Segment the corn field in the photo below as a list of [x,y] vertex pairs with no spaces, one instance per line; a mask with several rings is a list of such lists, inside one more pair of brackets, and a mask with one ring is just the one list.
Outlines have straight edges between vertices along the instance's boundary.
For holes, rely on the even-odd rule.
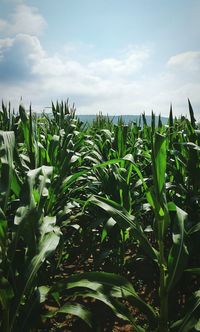
[[11,112],[11,107],[2,103],[0,111],[0,332],[56,331],[94,331],[179,332],[200,331],[200,128],[195,118],[191,104],[188,100],[190,118],[175,118],[171,107],[167,125],[162,124],[161,116],[157,122],[154,113],[149,126],[143,113],[137,122],[124,123],[122,117],[116,125],[107,117],[99,114],[90,126],[80,121],[75,112],[75,108],[64,102],[52,104],[52,115],[43,114],[38,116],[30,109],[26,111],[20,104],[18,113]]

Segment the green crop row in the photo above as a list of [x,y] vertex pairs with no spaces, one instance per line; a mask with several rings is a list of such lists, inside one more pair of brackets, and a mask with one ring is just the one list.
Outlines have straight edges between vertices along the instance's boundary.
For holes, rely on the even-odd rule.
[[[153,113],[151,125],[147,125],[144,113],[139,121],[125,124],[121,117],[116,126],[111,119],[100,114],[91,125],[83,123],[77,117],[74,107],[70,107],[68,103],[52,104],[52,115],[38,115],[32,112],[31,106],[27,112],[21,104],[18,113],[12,112],[10,105],[6,106],[2,103],[0,111],[0,328],[1,332],[28,331],[51,330],[51,326],[58,316],[70,318],[72,314],[83,320],[88,326],[88,331],[101,331],[100,322],[101,318],[94,314],[89,299],[96,302],[101,302],[110,309],[119,320],[123,320],[132,325],[134,331],[180,332],[199,331],[200,325],[200,130],[196,122],[190,100],[189,103],[190,120],[185,117],[174,118],[171,108],[167,125],[162,124],[160,116],[157,124]],[[77,265],[72,272],[69,268],[72,264]]]

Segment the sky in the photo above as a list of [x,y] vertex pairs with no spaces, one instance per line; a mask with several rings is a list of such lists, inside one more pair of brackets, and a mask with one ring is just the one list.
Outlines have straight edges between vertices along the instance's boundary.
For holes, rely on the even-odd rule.
[[200,120],[200,0],[55,0],[0,0],[0,98],[6,102],[11,101],[11,105],[17,108],[21,99],[26,107],[31,103],[35,111],[47,110],[52,101],[69,99],[70,103],[74,103],[79,114],[96,114],[100,111],[106,114],[140,114],[144,112],[149,115],[152,110],[157,114],[164,116],[168,115],[171,102],[175,115],[187,114],[187,97],[191,100],[196,116]]

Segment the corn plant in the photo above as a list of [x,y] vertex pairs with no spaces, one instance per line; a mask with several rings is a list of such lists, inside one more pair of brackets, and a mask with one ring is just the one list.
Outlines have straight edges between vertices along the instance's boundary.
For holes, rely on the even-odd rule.
[[[157,316],[157,331],[162,332],[167,332],[180,325],[179,331],[186,331],[185,326],[194,326],[192,313],[196,313],[199,309],[199,293],[195,293],[195,298],[191,301],[193,304],[190,314],[177,323],[170,322],[168,310],[170,305],[169,298],[171,292],[183,274],[187,264],[189,254],[187,246],[188,239],[187,226],[187,213],[179,207],[173,202],[168,202],[166,192],[166,181],[167,151],[169,142],[167,137],[158,133],[152,134],[152,185],[149,187],[138,167],[134,162],[131,155],[123,157],[131,162],[135,171],[142,182],[147,201],[154,212],[155,217],[153,227],[155,238],[157,243],[156,248],[152,246],[141,227],[134,218],[129,214],[118,204],[113,201],[98,196],[91,198],[91,203],[96,205],[103,209],[116,221],[121,224],[126,223],[132,227],[134,238],[138,240],[141,248],[155,263],[159,270],[159,291],[160,305],[159,312]],[[171,244],[169,247],[169,228],[171,231]],[[195,144],[195,154],[198,148]],[[191,269],[193,272],[198,270]],[[123,162],[121,159],[117,162]],[[196,162],[195,167],[198,167]]]
[[[34,114],[31,106],[27,112],[21,104],[18,113],[12,113],[10,103],[7,107],[3,102],[0,112],[0,317],[1,331],[31,331],[37,329],[57,315],[74,315],[84,320],[91,330],[98,330],[97,321],[87,303],[89,299],[102,302],[111,309],[116,316],[132,324],[135,331],[179,332],[198,331],[200,309],[199,254],[200,227],[198,222],[200,214],[200,182],[200,139],[199,130],[190,101],[189,108],[190,120],[184,117],[174,119],[172,108],[166,126],[159,115],[158,122],[152,112],[151,126],[143,113],[138,122],[126,124],[121,117],[115,125],[111,119],[100,114],[91,125],[83,125],[76,115],[74,106],[70,107],[68,102],[52,104],[52,114]],[[138,285],[141,280],[137,280],[137,261],[142,265],[151,265],[153,273],[149,278],[155,293],[150,300],[143,295]],[[81,273],[66,273],[67,266],[72,263],[81,264]],[[129,307],[137,308],[143,318],[142,322],[130,312]],[[185,277],[192,285],[186,295],[183,283]],[[50,312],[44,309],[48,303],[53,303],[55,309]],[[179,311],[171,312],[176,303]]]

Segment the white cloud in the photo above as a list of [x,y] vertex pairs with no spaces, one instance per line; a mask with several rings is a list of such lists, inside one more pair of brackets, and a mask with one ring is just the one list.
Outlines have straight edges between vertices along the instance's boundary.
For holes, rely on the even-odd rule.
[[[45,52],[38,37],[46,24],[44,19],[35,8],[22,4],[17,6],[14,12],[7,21],[0,19],[0,30],[5,37],[0,39],[0,99],[10,100],[14,106],[18,105],[21,95],[27,105],[30,101],[36,109],[40,110],[44,107],[49,105],[51,100],[64,99],[70,97],[71,101],[76,103],[79,113],[96,113],[100,110],[105,113],[116,114],[139,114],[145,110],[147,114],[153,110],[164,115],[168,114],[170,102],[174,104],[176,114],[186,113],[187,97],[191,99],[194,105],[200,105],[199,93],[200,89],[199,75],[200,69],[200,52],[188,52],[175,55],[170,58],[167,63],[163,65],[162,73],[151,72],[149,64],[152,60],[152,50],[144,47],[130,47],[116,55],[101,59],[92,59],[88,60],[88,56],[82,61],[77,50],[77,45],[70,44],[64,46],[63,52],[50,55]],[[90,53],[91,45],[87,47]]]
[[11,38],[3,38],[5,39],[0,39],[0,52],[3,51],[1,52],[6,51],[4,50],[12,46],[13,42],[13,39]]
[[3,31],[5,31],[8,25],[7,21],[2,19],[0,19],[0,32]]
[[3,33],[3,35],[12,36],[22,33],[39,36],[47,24],[45,20],[39,13],[37,9],[38,8],[28,6],[25,4],[18,4],[15,8],[13,13],[9,16],[7,20],[0,19],[0,33]]
[[136,48],[136,49],[133,48],[119,58],[109,58],[98,61],[90,62],[89,67],[92,71],[101,76],[115,75],[118,76],[130,76],[140,71],[143,67],[147,59],[149,58],[150,54],[150,50],[148,49],[140,49]]
[[0,87],[3,98],[10,99],[16,105],[19,101],[21,96],[26,97],[25,102],[31,102],[37,108],[41,110],[43,106],[49,106],[50,100],[65,99],[70,97],[71,101],[75,101],[78,106],[78,110],[82,113],[96,113],[101,109],[104,113],[117,114],[141,113],[145,110],[148,115],[153,108],[157,113],[161,112],[164,116],[168,114],[170,101],[174,103],[175,109],[175,113],[186,113],[187,99],[189,96],[194,104],[200,104],[199,92],[200,86],[197,76],[199,59],[196,55],[192,57],[193,79],[188,80],[188,73],[184,77],[180,66],[184,66],[188,59],[183,53],[170,58],[162,72],[153,76],[143,73],[143,67],[151,54],[150,50],[138,49],[134,48],[115,57],[96,61],[90,61],[84,64],[77,60],[71,59],[69,55],[63,54],[56,54],[50,57],[43,49],[38,38],[28,35],[20,34],[13,38],[9,38],[0,40],[0,68],[1,72]]
[[[97,61],[98,65],[94,66],[94,60],[85,64],[62,55],[56,54],[52,56],[48,56],[42,48],[38,38],[23,34],[19,34],[14,38],[1,40],[0,43],[1,58],[0,63],[0,69],[4,74],[4,88],[2,93],[8,97],[11,85],[18,94],[17,101],[20,99],[20,95],[24,95],[24,90],[30,97],[34,104],[44,105],[52,99],[72,97],[70,99],[80,102],[82,106],[90,104],[89,112],[97,112],[99,108],[105,106],[105,112],[110,111],[108,108],[112,103],[113,100],[119,100],[119,95],[124,105],[132,95],[138,93],[138,83],[130,80],[129,75],[131,73],[138,72],[145,62],[148,54],[146,50],[133,49],[126,52],[118,58],[106,59]],[[100,70],[102,64],[106,66],[107,73]],[[117,113],[122,105],[118,104]],[[18,87],[17,91],[15,88],[16,80]],[[8,67],[13,69],[8,71]],[[103,105],[102,101],[106,102]],[[99,104],[99,107],[95,105]]]
[[0,39],[0,64],[1,80],[11,82],[22,82],[25,80],[30,80],[33,73],[33,68],[35,63],[41,58],[45,56],[45,52],[43,50],[37,37],[24,34],[19,34],[14,38]]
[[[181,53],[171,57],[167,63],[168,75],[168,80],[171,94],[178,104],[181,105],[181,98],[190,98],[195,105],[200,105],[200,97],[199,93],[200,89],[200,82],[199,78],[200,70],[200,52],[198,51],[194,52],[194,51],[187,52]],[[200,117],[200,113],[198,116]]]
[[181,53],[170,58],[167,64],[169,68],[177,70],[191,71],[195,71],[200,70],[200,52],[195,52],[190,51],[192,52],[187,52]]

